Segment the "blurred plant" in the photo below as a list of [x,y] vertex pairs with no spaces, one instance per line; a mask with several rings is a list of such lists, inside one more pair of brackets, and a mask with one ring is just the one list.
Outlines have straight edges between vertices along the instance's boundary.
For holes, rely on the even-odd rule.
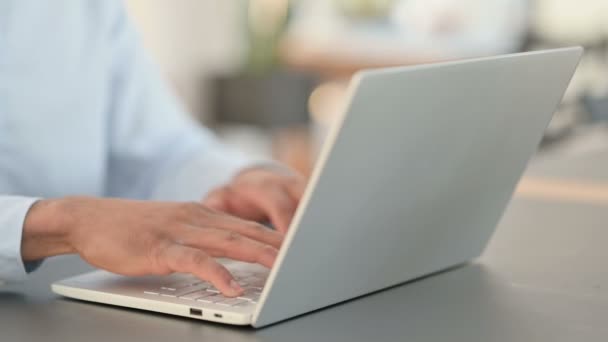
[[[279,65],[278,47],[281,38],[288,24],[292,2],[308,0],[245,0],[247,41],[248,41],[248,52],[245,71],[254,74],[264,74],[274,69]],[[372,19],[386,17],[390,12],[397,0],[326,0],[333,1],[339,11],[351,19]]]
[[334,0],[340,11],[349,17],[356,19],[370,19],[387,17],[396,1],[394,0]]
[[247,0],[246,9],[246,24],[248,45],[248,55],[246,63],[246,72],[256,74],[261,74],[269,72],[278,65],[278,45],[281,37],[287,25],[289,14],[289,0]]

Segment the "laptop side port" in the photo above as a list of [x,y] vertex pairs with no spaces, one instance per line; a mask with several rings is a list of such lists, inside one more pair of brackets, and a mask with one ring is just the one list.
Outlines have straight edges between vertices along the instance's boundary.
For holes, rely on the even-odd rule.
[[191,308],[190,309],[190,315],[197,316],[202,316],[203,314],[201,309]]

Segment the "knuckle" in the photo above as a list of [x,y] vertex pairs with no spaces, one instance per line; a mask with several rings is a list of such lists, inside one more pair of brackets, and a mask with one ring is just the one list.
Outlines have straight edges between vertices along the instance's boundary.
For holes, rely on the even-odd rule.
[[190,257],[190,261],[195,265],[197,266],[201,266],[205,265],[210,261],[209,256],[201,252],[196,252],[198,253],[192,253]]
[[164,240],[158,239],[149,239],[154,240],[144,244],[148,252],[148,258],[151,264],[156,268],[163,269],[167,269],[166,254],[168,247],[169,249],[170,243]]
[[238,232],[232,231],[226,233],[225,238],[226,242],[230,243],[234,243],[239,242],[242,240],[242,237]]
[[192,220],[192,218],[196,216],[203,207],[202,205],[196,202],[186,202],[184,203],[180,203],[177,208],[175,212],[175,218],[179,221],[188,221]]

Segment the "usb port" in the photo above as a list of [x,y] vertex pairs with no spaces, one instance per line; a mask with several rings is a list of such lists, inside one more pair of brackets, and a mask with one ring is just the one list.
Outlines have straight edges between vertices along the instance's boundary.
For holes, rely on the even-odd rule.
[[202,310],[194,308],[190,308],[190,314],[194,316],[201,316],[203,315]]

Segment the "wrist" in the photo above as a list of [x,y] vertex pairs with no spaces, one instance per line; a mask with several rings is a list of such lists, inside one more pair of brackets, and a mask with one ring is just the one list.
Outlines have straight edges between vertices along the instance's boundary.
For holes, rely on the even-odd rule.
[[70,229],[69,216],[65,209],[64,199],[51,199],[49,200],[41,200],[33,204],[26,215],[23,227],[23,232],[21,250],[23,261],[34,261],[57,255],[73,253],[74,251],[69,241]]

